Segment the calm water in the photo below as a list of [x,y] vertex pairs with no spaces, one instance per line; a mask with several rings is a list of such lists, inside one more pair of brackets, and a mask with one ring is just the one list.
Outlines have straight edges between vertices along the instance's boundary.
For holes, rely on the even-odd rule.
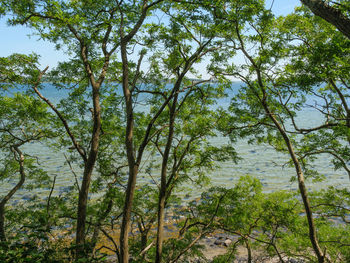
[[[297,183],[291,183],[290,178],[295,176],[295,169],[284,165],[288,160],[288,156],[274,151],[271,146],[265,145],[249,145],[245,140],[237,141],[235,146],[242,160],[237,164],[230,162],[220,164],[218,169],[209,173],[212,183],[216,185],[228,187],[233,186],[240,176],[249,174],[254,176],[261,180],[264,186],[264,190],[269,192],[279,189],[297,189]],[[57,175],[56,186],[56,193],[63,192],[74,183],[74,177],[71,172],[69,166],[65,164],[63,153],[53,151],[40,144],[30,144],[29,151],[37,155],[41,163],[52,177]],[[320,189],[329,186],[350,187],[349,179],[346,173],[342,170],[334,171],[328,155],[322,155],[314,164],[318,172],[326,176],[326,180],[321,183],[313,183],[311,180],[307,181],[307,186],[312,189]],[[320,122],[321,117],[316,111],[310,110],[303,110],[298,117],[301,124],[305,127],[314,125]],[[65,94],[65,92],[54,90],[51,86],[47,85],[46,89],[41,92],[56,104]],[[33,193],[46,194],[48,190],[44,191],[40,190],[29,192],[25,190],[19,190],[15,197],[19,199],[25,199]],[[141,172],[138,183],[152,183],[152,178],[148,175]],[[5,193],[15,182],[5,182],[0,188],[0,193]],[[227,143],[227,138],[214,138],[213,142],[219,144]],[[203,189],[194,188],[191,192],[191,196],[197,196]],[[219,103],[223,106],[228,105],[230,99],[225,99]],[[81,171],[77,168],[74,169],[81,180]],[[186,195],[185,189],[181,194]],[[235,86],[238,87],[241,85],[236,83]],[[144,159],[148,159],[146,154]],[[158,173],[153,176],[157,177]]]

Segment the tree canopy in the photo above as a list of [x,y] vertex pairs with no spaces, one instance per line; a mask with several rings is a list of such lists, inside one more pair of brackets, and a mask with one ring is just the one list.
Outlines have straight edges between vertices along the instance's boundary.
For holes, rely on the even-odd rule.
[[[213,258],[211,262],[232,262],[239,254],[238,246],[245,250],[247,262],[262,260],[259,256],[283,262],[349,262],[349,189],[335,184],[318,163],[322,161],[330,169],[350,176],[349,35],[349,4],[345,1],[300,1],[305,5],[284,16],[276,17],[263,0],[192,1],[144,0],[131,1],[35,0],[18,1],[4,0],[0,2],[0,15],[8,20],[9,26],[22,25],[31,28],[37,37],[55,44],[56,48],[68,53],[68,58],[53,68],[39,64],[39,54],[15,54],[0,58],[0,178],[4,186],[0,188],[0,259],[4,262],[191,262],[204,259],[205,239],[224,233],[230,237],[225,254]],[[244,143],[272,149],[285,165],[293,168],[291,183],[295,189],[288,191],[276,189],[270,194],[259,180],[249,175],[242,176],[231,166],[243,159],[238,153]],[[223,187],[210,182],[222,177],[222,166],[231,174]],[[251,166],[259,171],[259,155]],[[310,111],[318,117],[309,122]],[[234,80],[238,79],[240,88],[235,90]],[[269,175],[264,174],[262,180],[269,180]],[[282,169],[281,176],[288,176]]]

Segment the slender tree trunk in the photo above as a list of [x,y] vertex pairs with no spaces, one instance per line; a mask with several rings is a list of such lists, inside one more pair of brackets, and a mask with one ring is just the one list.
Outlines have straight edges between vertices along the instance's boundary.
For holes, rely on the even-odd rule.
[[158,210],[157,236],[156,251],[156,256],[155,263],[162,263],[162,252],[164,236],[164,216],[166,199],[167,183],[167,169],[170,152],[171,147],[173,139],[174,129],[175,118],[175,114],[177,103],[178,94],[176,93],[174,97],[173,103],[170,110],[169,127],[169,131],[166,146],[164,152],[162,163],[161,176],[161,183],[159,195]]
[[309,231],[309,238],[311,242],[319,263],[324,263],[325,257],[319,245],[317,237],[317,233],[313,218],[312,212],[308,196],[307,190],[305,185],[303,172],[301,166],[297,157],[295,153],[292,145],[287,134],[273,114],[270,110],[265,100],[263,100],[262,103],[265,110],[267,114],[273,122],[279,131],[283,138],[286,144],[287,148],[296,170],[298,180],[299,190],[302,197],[303,202],[307,218]]
[[[127,53],[127,43],[133,38],[140,28],[147,14],[147,10],[151,6],[146,4],[149,1],[144,1],[141,15],[134,27],[127,35],[125,35],[123,21],[120,30],[121,40],[120,45],[122,64],[122,86],[124,98],[126,106],[126,133],[125,142],[129,171],[128,182],[125,197],[125,202],[123,212],[123,216],[120,237],[120,254],[119,263],[125,263],[129,262],[128,236],[130,231],[131,223],[131,214],[138,171],[142,155],[141,153],[136,163],[135,148],[133,144],[134,116],[132,95],[132,91],[129,87],[129,67]],[[160,0],[153,3],[161,2]]]
[[246,238],[244,241],[245,243],[248,255],[247,261],[248,263],[252,263],[252,254],[250,245],[248,240]]
[[130,231],[131,225],[131,214],[133,201],[136,182],[138,171],[138,165],[135,160],[134,151],[133,140],[133,136],[134,118],[132,100],[132,94],[129,88],[129,68],[128,63],[126,42],[121,42],[121,51],[123,66],[123,79],[122,83],[123,87],[123,91],[126,104],[126,114],[127,122],[125,143],[126,147],[129,170],[129,174],[127,187],[125,195],[125,202],[123,212],[123,216],[120,237],[120,263],[125,263],[129,262],[128,237]]
[[0,241],[1,241],[5,242],[6,240],[5,229],[5,206],[1,204],[0,207]]
[[129,168],[129,176],[127,188],[126,192],[126,196],[123,213],[123,217],[121,229],[120,240],[120,251],[121,257],[120,262],[125,263],[129,262],[129,261],[128,238],[131,227],[131,214],[135,188],[137,175],[138,171],[138,166],[135,165],[135,166]]
[[280,263],[285,263],[285,262],[282,257],[282,256],[278,250],[275,244],[274,243],[270,244],[272,245],[276,253],[277,254],[280,261]]
[[142,251],[147,247],[148,235],[148,231],[146,232],[142,232],[141,235],[141,251]]
[[85,254],[85,236],[86,214],[88,200],[89,188],[90,186],[92,173],[96,162],[99,144],[99,140],[101,127],[100,107],[99,94],[99,86],[93,85],[93,127],[91,143],[91,147],[88,158],[85,164],[84,169],[83,178],[79,194],[78,206],[77,221],[76,237],[77,253],[77,258],[82,258]]
[[[158,210],[158,214],[157,233],[156,254],[155,263],[159,263],[162,262],[162,252],[164,236],[164,219],[165,203],[166,188],[163,183],[163,178],[161,178],[161,187],[159,195]],[[163,186],[165,189],[162,189]]]
[[92,169],[87,168],[86,167],[84,171],[83,180],[81,185],[81,189],[79,193],[78,207],[77,218],[76,241],[77,249],[77,257],[80,258],[84,256],[85,250],[84,246],[85,244],[85,235],[86,215],[87,203],[88,199],[89,187],[91,181]]
[[[82,158],[84,162],[83,178],[80,189],[79,194],[77,217],[76,236],[76,259],[83,258],[85,255],[84,245],[85,247],[85,236],[86,214],[89,190],[91,178],[96,161],[98,152],[101,127],[101,112],[99,91],[105,75],[105,71],[101,73],[101,77],[98,84],[95,80],[91,68],[87,59],[87,49],[85,45],[81,45],[81,53],[92,88],[93,116],[92,115],[93,123],[93,128],[91,138],[91,147],[87,158],[85,151],[81,148],[70,129],[66,120],[61,114],[47,98],[43,97],[36,87],[33,88],[40,98],[47,103],[60,119],[75,148]],[[106,63],[106,68],[108,65],[108,60]],[[47,69],[47,68],[41,73],[43,74]]]
[[0,205],[0,240],[2,241],[6,241],[5,226],[5,208],[6,204],[17,191],[17,190],[21,188],[25,181],[26,175],[24,169],[24,156],[20,149],[19,150],[18,145],[12,147],[15,160],[17,161],[19,165],[20,179],[16,185],[11,189],[5,197],[1,200]]

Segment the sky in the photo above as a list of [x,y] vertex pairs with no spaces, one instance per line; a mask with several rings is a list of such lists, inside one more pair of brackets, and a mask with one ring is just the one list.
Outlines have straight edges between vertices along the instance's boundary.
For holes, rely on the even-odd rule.
[[[29,28],[22,26],[9,27],[6,23],[6,19],[2,18],[0,21],[0,34],[3,38],[0,42],[0,57],[5,57],[15,53],[29,54],[34,52],[40,55],[40,63],[42,68],[49,66],[51,69],[56,66],[59,61],[67,60],[67,56],[61,51],[57,51],[52,43],[38,39],[38,36],[33,36],[29,37],[33,32]],[[266,5],[269,9],[272,5],[272,11],[277,15],[285,15],[293,11],[295,7],[300,5],[300,0],[266,0]]]

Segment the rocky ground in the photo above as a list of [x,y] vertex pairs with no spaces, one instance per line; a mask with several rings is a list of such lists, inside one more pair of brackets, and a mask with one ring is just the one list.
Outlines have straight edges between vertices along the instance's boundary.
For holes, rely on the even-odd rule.
[[[211,236],[207,236],[200,241],[200,244],[204,246],[203,253],[205,258],[194,258],[189,261],[179,260],[178,263],[211,263],[216,256],[223,255],[227,253],[230,246],[233,242],[237,241],[237,236],[229,235],[222,233],[216,233]],[[242,246],[237,246],[235,254],[235,258],[231,260],[228,259],[225,263],[246,263],[248,260],[248,254],[246,248]],[[178,229],[178,225],[174,222],[173,215],[166,215],[165,235],[167,239],[174,236],[173,235],[177,234]],[[253,263],[279,263],[280,261],[277,256],[272,258],[261,252],[253,251]],[[283,257],[284,263],[306,263],[302,259]],[[107,261],[110,262],[116,262],[115,254]]]
[[[200,243],[205,246],[204,253],[205,259],[193,258],[189,263],[208,263],[212,262],[213,258],[219,255],[222,255],[226,253],[230,244],[236,240],[235,237],[230,236],[223,234],[217,234],[213,236],[203,239]],[[280,261],[278,257],[271,258],[266,256],[261,253],[253,252],[253,263],[279,263]],[[246,263],[248,259],[247,250],[242,246],[238,246],[235,259],[232,261],[227,261],[227,263]],[[301,259],[292,258],[284,257],[283,259],[285,263],[304,263],[305,261]],[[188,263],[186,262],[180,262],[183,263]]]
[[[203,252],[205,259],[201,258],[194,258],[189,261],[183,261],[179,260],[178,263],[211,263],[216,256],[222,255],[226,253],[230,244],[235,241],[234,237],[223,234],[217,234],[211,237],[207,237],[200,241],[200,244],[204,246]],[[247,263],[248,259],[247,250],[242,246],[238,246],[236,252],[236,257],[230,261],[229,260],[225,263]],[[268,257],[261,253],[253,252],[253,263],[280,263],[279,257]],[[284,263],[305,263],[305,261],[301,259],[283,257]],[[111,256],[109,262],[116,262],[115,256]]]
[[[230,246],[233,242],[237,241],[237,237],[229,235],[222,233],[216,233],[216,234],[203,238],[199,243],[204,246],[203,253],[205,258],[194,258],[189,261],[180,259],[178,262],[181,263],[212,263],[214,258],[217,256],[226,254]],[[227,259],[226,263],[247,263],[248,259],[248,256],[246,248],[242,246],[237,246],[234,259]],[[252,263],[280,263],[279,257],[269,257],[264,254],[265,253],[253,251],[253,258]],[[302,259],[283,257],[284,263],[306,263]],[[116,262],[115,255],[111,255],[107,261],[108,262]],[[169,227],[165,229],[169,230]],[[171,234],[169,232],[167,234]]]

